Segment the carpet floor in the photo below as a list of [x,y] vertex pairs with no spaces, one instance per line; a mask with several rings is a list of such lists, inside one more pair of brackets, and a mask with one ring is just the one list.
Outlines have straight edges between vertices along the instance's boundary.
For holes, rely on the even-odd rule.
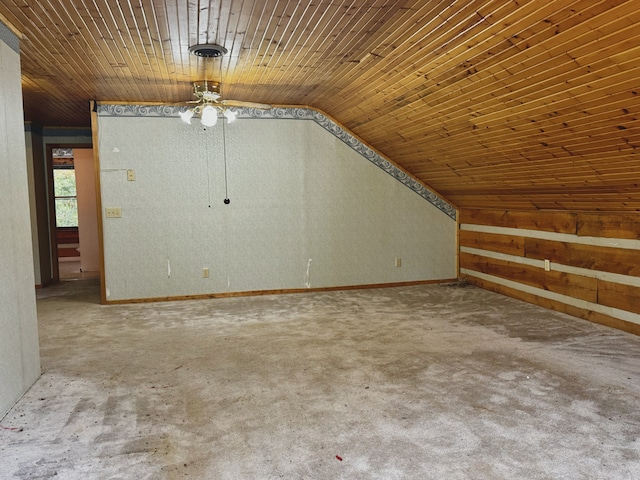
[[67,282],[37,292],[42,368],[42,377],[3,419],[0,434],[0,479],[387,479],[640,479],[640,338],[469,286],[455,284],[107,306],[99,305],[98,279]]

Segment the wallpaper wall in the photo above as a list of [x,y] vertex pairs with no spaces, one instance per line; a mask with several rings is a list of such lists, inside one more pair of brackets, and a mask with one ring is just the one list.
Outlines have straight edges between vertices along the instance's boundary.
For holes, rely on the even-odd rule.
[[0,204],[6,207],[0,210],[0,242],[3,246],[0,252],[0,419],[40,375],[40,366],[34,284],[33,261],[25,145],[22,120],[23,116],[19,49],[18,38],[0,21],[0,112]]
[[[323,126],[314,116],[318,113],[304,109],[289,109],[283,112],[242,110],[238,121],[205,129],[200,125],[182,124],[175,111],[144,107],[100,105],[98,117],[98,137],[107,301],[221,293],[246,292],[365,285],[455,278],[455,209],[359,142],[353,142],[333,123]],[[106,209],[115,209],[121,216],[107,219]]]

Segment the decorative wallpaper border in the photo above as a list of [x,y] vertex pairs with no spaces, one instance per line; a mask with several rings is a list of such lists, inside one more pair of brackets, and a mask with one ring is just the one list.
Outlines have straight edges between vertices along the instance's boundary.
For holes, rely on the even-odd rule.
[[14,34],[1,20],[0,22],[0,39],[5,43],[15,52],[19,54],[20,52],[20,41],[19,37]]
[[53,148],[52,151],[52,157],[57,158],[73,158],[74,154],[73,153],[73,148]]
[[[359,140],[329,118],[318,111],[309,108],[287,107],[276,107],[269,109],[260,109],[244,107],[233,107],[238,114],[238,118],[293,119],[312,120],[358,153],[419,195],[454,220],[456,219],[456,209],[412,176],[403,171]],[[109,117],[119,116],[132,117],[179,117],[179,113],[187,107],[155,105],[143,105],[99,104],[97,110],[98,116]]]

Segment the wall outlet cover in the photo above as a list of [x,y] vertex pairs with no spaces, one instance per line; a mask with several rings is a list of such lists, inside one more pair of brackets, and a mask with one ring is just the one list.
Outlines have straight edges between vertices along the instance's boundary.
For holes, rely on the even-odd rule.
[[121,218],[122,216],[122,211],[120,207],[110,207],[105,209],[106,217],[109,218]]

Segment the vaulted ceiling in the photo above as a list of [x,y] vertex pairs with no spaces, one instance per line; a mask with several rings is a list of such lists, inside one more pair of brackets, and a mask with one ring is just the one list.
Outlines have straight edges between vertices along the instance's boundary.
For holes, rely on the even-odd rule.
[[[89,126],[89,100],[144,102],[177,102],[191,98],[190,81],[205,78],[220,81],[224,98],[290,105],[307,105],[324,111],[459,208],[483,208],[640,211],[640,121],[640,9],[636,0],[196,0],[0,0],[0,19],[21,33],[21,58],[26,120],[45,126]],[[230,51],[222,59],[202,59],[187,53],[190,46],[201,43],[219,43]]]

